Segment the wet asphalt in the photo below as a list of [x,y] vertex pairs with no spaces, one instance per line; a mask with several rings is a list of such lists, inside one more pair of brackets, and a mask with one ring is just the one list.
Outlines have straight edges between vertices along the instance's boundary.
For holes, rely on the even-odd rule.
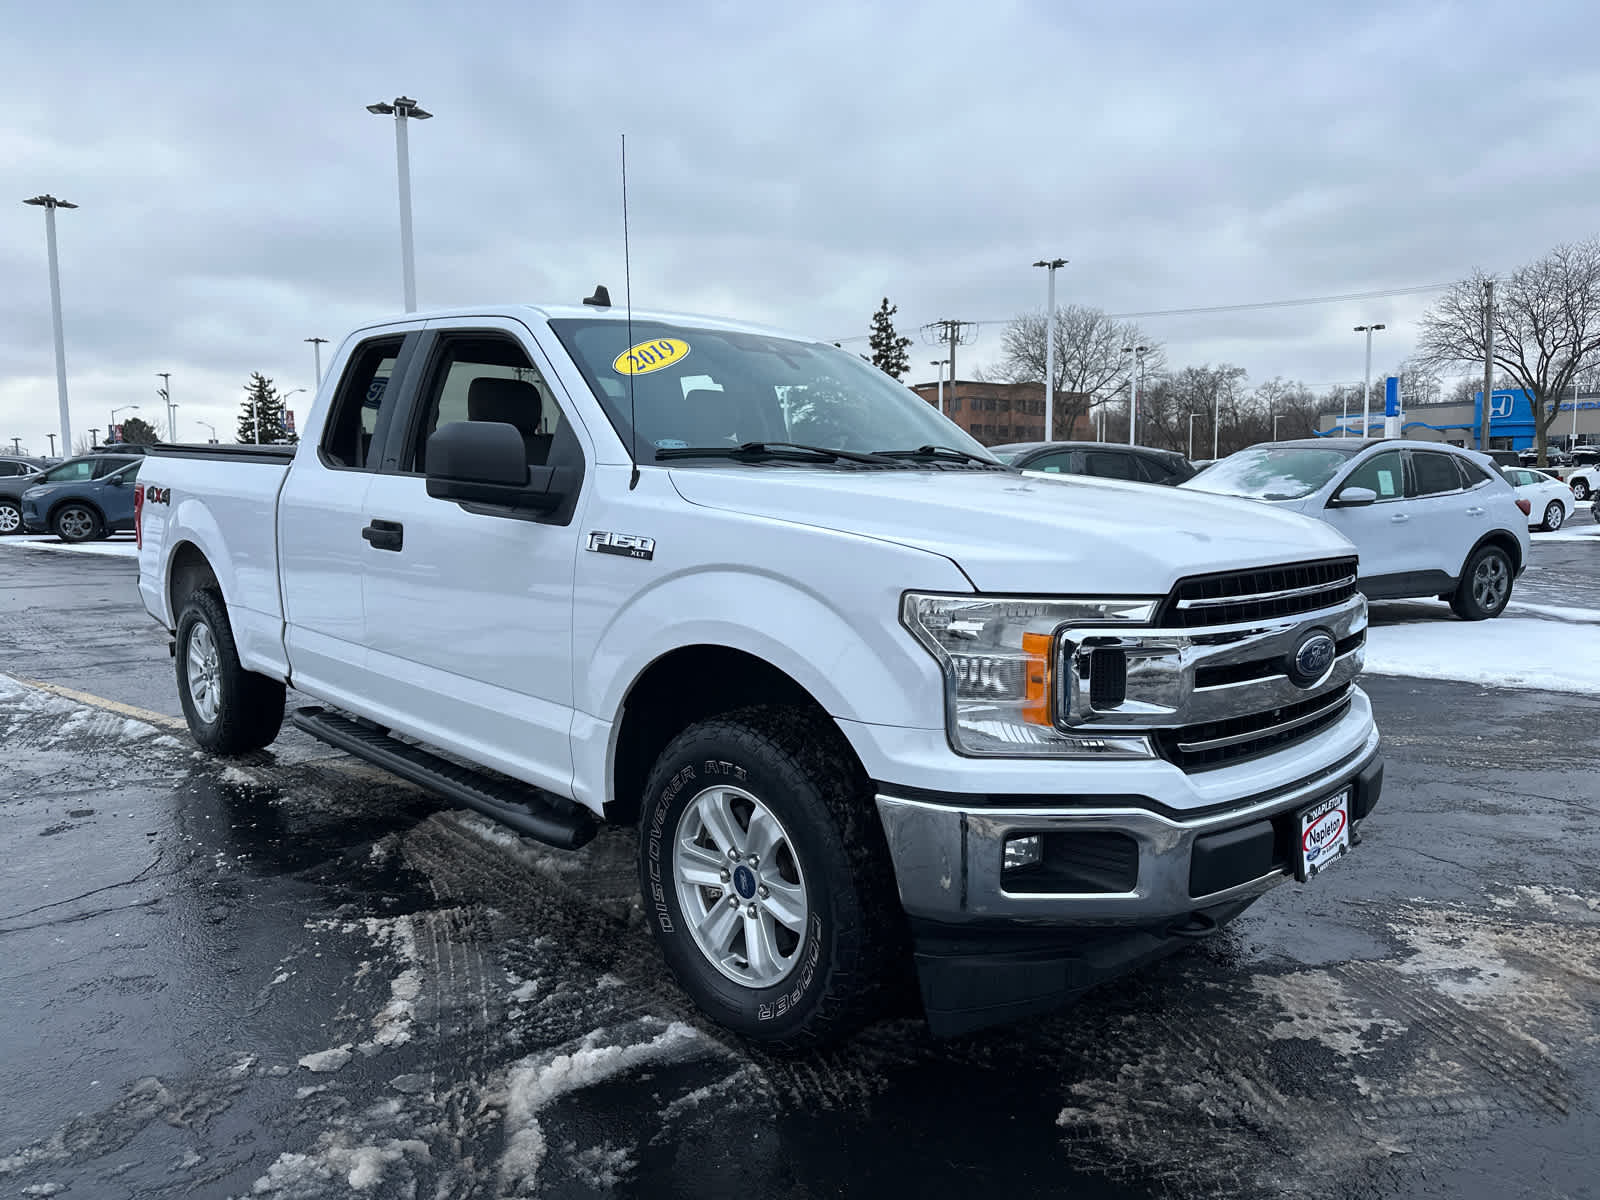
[[[0,1195],[333,1197],[998,1195],[1583,1197],[1600,1194],[1591,1148],[1600,1142],[1599,698],[1369,676],[1389,759],[1385,797],[1358,850],[1310,885],[1278,887],[1223,934],[1043,1020],[956,1041],[933,1041],[913,1015],[884,1022],[824,1056],[777,1060],[708,1027],[664,979],[634,898],[631,835],[609,833],[575,856],[524,843],[290,730],[270,750],[227,764],[199,756],[181,728],[164,636],[139,608],[128,561],[0,548],[0,663],[9,675],[103,697],[133,712],[0,678],[0,804],[11,852],[0,876]],[[1518,598],[1600,608],[1600,544],[1541,543]]]

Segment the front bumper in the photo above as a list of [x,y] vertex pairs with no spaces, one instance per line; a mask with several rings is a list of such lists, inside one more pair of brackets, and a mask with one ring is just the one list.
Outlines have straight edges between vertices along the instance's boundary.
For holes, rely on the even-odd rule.
[[[960,1032],[1056,1005],[1094,984],[1212,932],[1294,872],[1292,827],[1300,809],[1346,787],[1351,788],[1352,845],[1381,794],[1383,766],[1375,729],[1359,751],[1277,790],[1192,812],[1177,812],[1143,796],[1043,796],[994,806],[981,797],[945,796],[884,787],[876,798],[903,905],[912,923],[925,1008],[934,1032]],[[1034,835],[1060,848],[1063,870],[1006,875],[1004,861],[1007,840]]]
[[21,518],[24,531],[29,533],[46,532],[46,521],[44,513],[40,511],[36,502],[26,499],[20,501]]

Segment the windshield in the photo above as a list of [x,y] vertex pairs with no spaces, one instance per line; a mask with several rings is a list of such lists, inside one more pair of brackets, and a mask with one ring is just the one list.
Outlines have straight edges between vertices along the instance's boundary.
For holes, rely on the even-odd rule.
[[[587,379],[623,442],[637,446],[637,461],[655,462],[655,451],[694,448],[731,449],[750,442],[791,443],[858,452],[909,450],[933,444],[989,458],[989,452],[913,392],[854,354],[821,344],[754,334],[634,321],[630,345],[628,325],[616,320],[557,319],[549,322]],[[629,411],[637,413],[637,442]],[[635,393],[630,406],[630,376]]]
[[1315,492],[1327,483],[1356,450],[1343,448],[1265,445],[1248,448],[1215,463],[1181,485],[1196,490],[1268,500],[1288,500],[1301,498]]

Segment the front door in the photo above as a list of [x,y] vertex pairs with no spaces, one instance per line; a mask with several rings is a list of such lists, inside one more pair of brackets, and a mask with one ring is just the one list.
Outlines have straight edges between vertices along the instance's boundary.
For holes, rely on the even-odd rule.
[[1364,586],[1383,577],[1393,577],[1413,569],[1412,547],[1416,534],[1411,504],[1406,495],[1403,458],[1399,449],[1382,451],[1358,463],[1333,492],[1333,501],[1347,488],[1356,487],[1371,489],[1379,497],[1375,503],[1362,506],[1341,506],[1333,502],[1322,512],[1323,519],[1355,543],[1359,556],[1359,574]]
[[511,424],[522,433],[530,466],[583,462],[585,441],[558,401],[549,370],[526,329],[514,321],[484,318],[469,331],[439,331],[396,452],[374,477],[366,498],[366,520],[394,534],[362,548],[367,641],[373,673],[385,680],[384,719],[391,726],[558,793],[569,793],[572,773],[570,734],[573,698],[571,613],[579,527],[574,507],[546,521],[491,511],[468,511],[455,502],[428,497],[423,474],[428,436],[445,423],[489,420]]

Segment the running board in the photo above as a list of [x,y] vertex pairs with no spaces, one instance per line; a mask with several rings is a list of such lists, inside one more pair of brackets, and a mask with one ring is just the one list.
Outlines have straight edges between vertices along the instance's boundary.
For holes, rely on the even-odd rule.
[[291,714],[292,723],[312,736],[449,799],[499,821],[522,835],[562,849],[577,849],[593,839],[599,824],[585,812],[532,786],[474,770],[387,735],[381,728],[315,706],[298,709]]

